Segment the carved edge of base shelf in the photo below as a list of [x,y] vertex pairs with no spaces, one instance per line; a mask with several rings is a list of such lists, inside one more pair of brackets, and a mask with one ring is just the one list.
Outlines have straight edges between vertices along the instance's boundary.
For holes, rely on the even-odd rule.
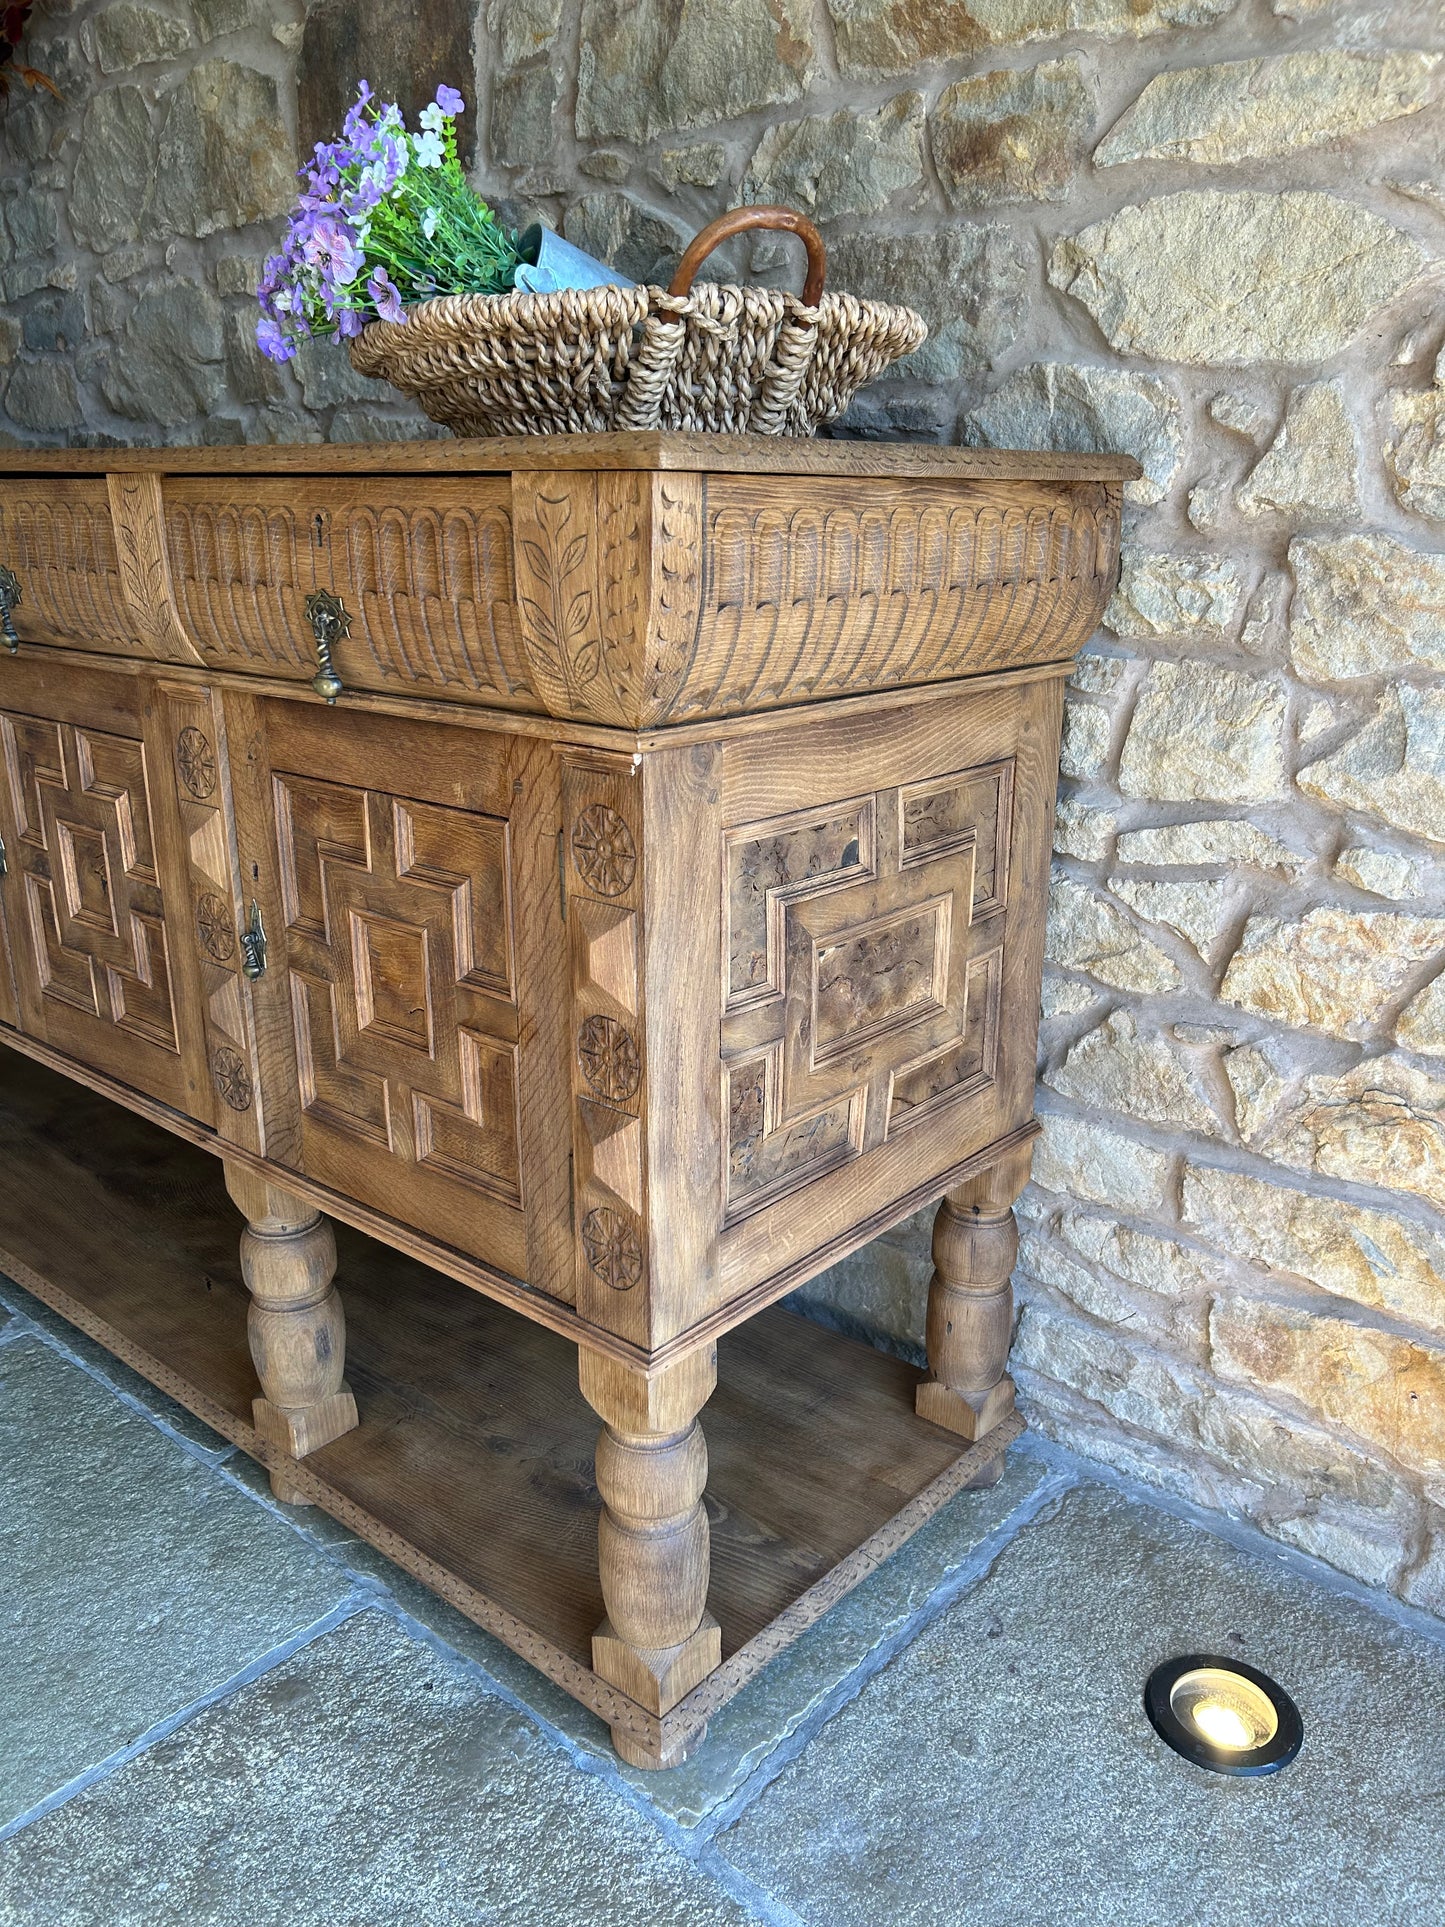
[[[253,1422],[260,1437],[293,1459],[300,1460],[358,1425],[355,1400],[344,1380],[345,1322],[341,1299],[333,1283],[337,1259],[332,1224],[312,1206],[240,1164],[227,1159],[224,1168],[227,1192],[248,1221],[241,1237],[241,1269],[251,1297],[247,1336],[263,1395],[253,1400]],[[271,1470],[272,1493],[286,1504],[310,1502],[283,1470]]]
[[935,1267],[930,1283],[927,1315],[928,1378],[918,1386],[914,1405],[919,1415],[971,1442],[983,1438],[1014,1411],[1015,1389],[1006,1372],[1013,1316],[1011,1273],[1018,1251],[1018,1235],[1012,1205],[1028,1181],[1032,1152],[1032,1142],[1013,1149],[987,1170],[946,1192],[934,1220],[932,1252]]
[[[579,1380],[583,1396],[604,1421],[597,1448],[596,1477],[603,1504],[599,1520],[599,1570],[606,1616],[592,1639],[594,1671],[657,1717],[668,1712],[721,1663],[721,1631],[706,1607],[710,1564],[710,1530],[702,1499],[707,1477],[707,1450],[697,1415],[716,1385],[716,1347],[707,1346],[652,1377],[585,1348],[579,1352]],[[701,1739],[704,1727],[660,1753],[638,1746],[631,1734],[613,1727],[613,1743],[627,1763],[644,1768],[677,1765]]]

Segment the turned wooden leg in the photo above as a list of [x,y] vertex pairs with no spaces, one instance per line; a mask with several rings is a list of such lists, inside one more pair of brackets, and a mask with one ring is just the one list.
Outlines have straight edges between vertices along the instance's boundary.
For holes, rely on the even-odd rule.
[[927,1348],[930,1376],[916,1388],[916,1412],[970,1441],[981,1439],[1014,1409],[1014,1382],[1005,1374],[1012,1327],[1011,1272],[1017,1255],[1018,1235],[1011,1206],[1028,1180],[1032,1145],[1009,1152],[996,1166],[946,1193],[935,1216],[932,1247],[935,1269],[931,1278],[927,1316]]
[[[225,1179],[229,1194],[248,1221],[241,1238],[241,1269],[252,1298],[248,1318],[249,1345],[264,1395],[252,1401],[256,1432],[294,1459],[302,1458],[357,1426],[355,1399],[344,1382],[345,1324],[341,1299],[332,1282],[337,1262],[332,1225],[312,1206],[237,1163],[225,1163]],[[308,1502],[284,1472],[272,1470],[273,1493],[286,1504]]]
[[[702,1501],[707,1475],[707,1452],[697,1414],[716,1385],[716,1349],[710,1346],[651,1377],[595,1352],[580,1351],[581,1392],[604,1422],[597,1446],[596,1477],[603,1504],[599,1525],[599,1565],[606,1616],[593,1638],[593,1670],[658,1716],[668,1711],[720,1663],[720,1628],[706,1609],[709,1574],[709,1527]],[[668,1758],[645,1753],[627,1733],[614,1727],[614,1743],[622,1757],[637,1766],[654,1767],[675,1765],[687,1748]]]

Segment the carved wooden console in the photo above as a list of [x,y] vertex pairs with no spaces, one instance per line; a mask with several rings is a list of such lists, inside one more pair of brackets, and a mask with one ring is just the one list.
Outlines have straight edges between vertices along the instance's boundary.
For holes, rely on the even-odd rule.
[[[0,1263],[267,1464],[280,1497],[323,1504],[599,1712],[628,1760],[668,1765],[695,1743],[709,1712],[964,1484],[989,1480],[1018,1427],[1007,1369],[1014,1200],[1028,1173],[1038,989],[1063,683],[1114,582],[1123,459],[643,435],[350,449],[0,454],[0,605],[17,654],[0,660],[3,1040],[89,1092],[31,1065],[0,1080],[14,1151],[0,1212]],[[767,1307],[901,1216],[938,1197],[926,1376]],[[246,1226],[237,1270],[223,1192],[198,1152],[215,1153]],[[188,1142],[159,1158],[153,1125]]]

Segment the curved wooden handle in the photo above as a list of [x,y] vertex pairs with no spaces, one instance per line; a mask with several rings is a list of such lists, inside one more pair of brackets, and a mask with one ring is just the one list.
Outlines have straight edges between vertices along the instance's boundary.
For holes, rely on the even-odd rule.
[[772,229],[796,233],[803,241],[807,250],[808,270],[801,297],[806,306],[815,306],[822,295],[826,272],[826,254],[821,234],[813,223],[795,210],[775,204],[731,209],[701,230],[687,247],[667,292],[673,296],[684,296],[690,292],[697,270],[716,247],[738,234],[754,229]]

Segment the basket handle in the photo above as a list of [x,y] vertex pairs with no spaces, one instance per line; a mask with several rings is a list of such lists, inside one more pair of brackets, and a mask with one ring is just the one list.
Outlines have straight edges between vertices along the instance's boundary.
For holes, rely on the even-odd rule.
[[686,248],[667,292],[673,296],[687,296],[702,262],[723,242],[752,229],[783,230],[799,235],[807,249],[808,269],[801,299],[806,306],[816,306],[823,292],[826,270],[826,254],[821,234],[813,223],[797,211],[778,205],[759,205],[731,209],[703,228]]

